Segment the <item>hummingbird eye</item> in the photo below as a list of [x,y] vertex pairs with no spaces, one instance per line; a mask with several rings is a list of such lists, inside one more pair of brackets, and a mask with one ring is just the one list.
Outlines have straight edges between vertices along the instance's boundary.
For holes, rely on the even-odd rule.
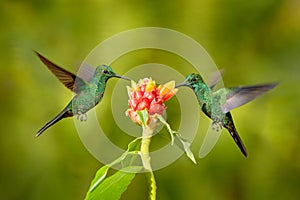
[[197,81],[197,78],[195,77],[194,76],[191,80],[192,82]]
[[106,69],[105,69],[101,71],[103,72],[101,73],[107,74],[110,72]]

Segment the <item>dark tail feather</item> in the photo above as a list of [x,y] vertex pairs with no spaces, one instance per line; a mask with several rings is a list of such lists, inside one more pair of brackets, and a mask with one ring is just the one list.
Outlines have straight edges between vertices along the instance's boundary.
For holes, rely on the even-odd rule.
[[228,130],[235,142],[238,146],[240,150],[246,158],[248,155],[246,149],[243,143],[241,138],[239,136],[237,131],[234,126],[226,128],[228,129]]
[[73,116],[69,114],[69,110],[67,109],[65,109],[54,118],[46,124],[39,130],[35,136],[36,137],[38,137],[40,135],[47,129],[62,119],[70,116]]
[[226,113],[225,121],[227,121],[227,122],[224,126],[229,132],[234,140],[235,142],[238,146],[240,150],[246,158],[248,155],[246,149],[242,141],[242,140],[238,134],[238,133],[234,125],[232,117],[229,111],[228,113]]

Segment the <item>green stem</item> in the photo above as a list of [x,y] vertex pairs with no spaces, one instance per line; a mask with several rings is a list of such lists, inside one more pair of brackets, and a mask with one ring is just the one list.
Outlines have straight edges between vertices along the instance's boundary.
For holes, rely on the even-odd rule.
[[156,200],[156,190],[157,188],[155,179],[154,174],[152,171],[147,174],[149,176],[147,176],[149,187],[149,200]]
[[153,133],[153,131],[147,126],[143,127],[142,139],[141,144],[141,157],[143,165],[146,170],[147,171],[151,172],[152,171],[151,164],[151,159],[149,154],[149,150],[151,141],[151,137]]
[[142,140],[141,143],[141,152],[140,150],[142,162],[145,169],[145,170],[149,172],[147,176],[150,191],[149,192],[149,199],[151,200],[155,200],[156,198],[156,183],[154,175],[152,170],[151,163],[151,159],[149,154],[149,150],[151,141],[151,138],[153,134],[153,130],[147,126],[143,126]]

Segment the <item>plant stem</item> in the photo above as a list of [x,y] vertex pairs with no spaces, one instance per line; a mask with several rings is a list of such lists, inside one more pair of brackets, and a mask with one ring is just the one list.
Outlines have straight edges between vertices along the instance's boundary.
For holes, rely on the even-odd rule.
[[142,139],[141,144],[141,157],[143,165],[145,169],[145,170],[150,172],[152,171],[151,164],[151,159],[149,154],[149,150],[151,141],[151,139],[153,132],[148,126],[144,126],[146,127],[143,127]]
[[152,171],[147,174],[148,176],[147,175],[149,190],[149,200],[156,200],[156,190],[157,188],[155,179],[153,171]]
[[145,169],[145,170],[149,172],[147,175],[149,186],[150,191],[149,192],[149,199],[151,200],[155,200],[156,198],[156,183],[154,175],[152,170],[151,163],[151,159],[149,154],[149,150],[151,141],[151,138],[153,134],[153,130],[148,126],[143,126],[142,140],[141,143],[141,152],[140,150],[142,162]]

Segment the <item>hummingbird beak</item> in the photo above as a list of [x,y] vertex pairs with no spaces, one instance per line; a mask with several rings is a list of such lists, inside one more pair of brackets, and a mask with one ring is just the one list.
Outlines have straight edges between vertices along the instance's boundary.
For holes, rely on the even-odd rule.
[[177,88],[183,86],[188,86],[186,82],[182,82],[182,83],[176,85],[175,88]]
[[130,81],[132,80],[128,78],[117,74],[115,74],[114,77],[119,78]]

